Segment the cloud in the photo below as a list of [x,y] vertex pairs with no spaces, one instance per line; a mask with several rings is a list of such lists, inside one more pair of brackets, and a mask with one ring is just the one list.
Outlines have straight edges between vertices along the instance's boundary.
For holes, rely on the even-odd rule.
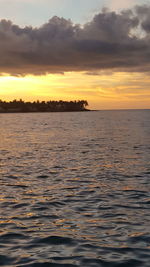
[[[59,73],[67,71],[77,71],[96,72],[100,70],[138,71],[142,72],[149,71],[150,65],[150,6],[142,5],[144,6],[137,6],[133,9],[125,10],[120,13],[112,12],[104,10],[98,14],[88,23],[82,26],[73,24],[71,21],[63,18],[55,17],[51,18],[47,23],[38,28],[28,27],[22,28],[14,24],[10,21],[6,20],[0,20],[0,73],[8,73],[12,75],[17,75],[55,73]],[[138,30],[142,34],[137,36],[134,32]]]

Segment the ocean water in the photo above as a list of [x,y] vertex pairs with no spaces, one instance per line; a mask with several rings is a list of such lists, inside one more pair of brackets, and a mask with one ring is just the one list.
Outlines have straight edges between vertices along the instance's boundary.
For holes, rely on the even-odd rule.
[[106,111],[63,113],[0,114],[0,266],[44,266],[73,267],[78,266],[91,267],[133,267],[137,266],[150,267],[150,110],[137,110],[125,111]]

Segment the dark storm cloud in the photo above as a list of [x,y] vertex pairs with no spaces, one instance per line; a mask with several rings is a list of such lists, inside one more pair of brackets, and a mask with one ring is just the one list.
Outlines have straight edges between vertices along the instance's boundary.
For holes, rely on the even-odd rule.
[[120,14],[104,10],[95,16],[92,21],[82,26],[73,24],[70,20],[66,20],[62,18],[54,17],[47,23],[38,28],[27,27],[23,28],[13,24],[11,21],[1,20],[0,23],[0,73],[9,73],[15,75],[37,74],[52,73],[68,71],[80,71],[95,72],[99,70],[111,69],[129,71],[149,71],[150,63],[150,6],[138,6],[131,10],[124,10]]

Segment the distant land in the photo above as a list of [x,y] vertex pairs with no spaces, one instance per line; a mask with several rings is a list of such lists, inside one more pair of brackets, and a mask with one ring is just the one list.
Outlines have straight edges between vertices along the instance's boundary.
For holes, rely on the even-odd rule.
[[0,113],[17,113],[36,112],[63,112],[82,111],[89,111],[89,109],[87,109],[88,103],[86,100],[70,101],[61,101],[63,100],[55,101],[42,101],[40,102],[39,100],[32,102],[26,102],[21,99],[19,100],[14,100],[9,102],[0,100]]

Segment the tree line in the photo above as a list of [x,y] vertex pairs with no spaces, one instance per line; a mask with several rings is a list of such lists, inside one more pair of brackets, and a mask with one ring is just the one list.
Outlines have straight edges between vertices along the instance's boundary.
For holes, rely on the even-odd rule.
[[26,102],[21,99],[19,100],[8,101],[10,102],[0,100],[0,111],[1,113],[16,112],[60,112],[79,111],[87,111],[88,102],[86,100],[70,101],[61,101],[63,100],[55,101],[39,101],[39,100],[32,102]]

